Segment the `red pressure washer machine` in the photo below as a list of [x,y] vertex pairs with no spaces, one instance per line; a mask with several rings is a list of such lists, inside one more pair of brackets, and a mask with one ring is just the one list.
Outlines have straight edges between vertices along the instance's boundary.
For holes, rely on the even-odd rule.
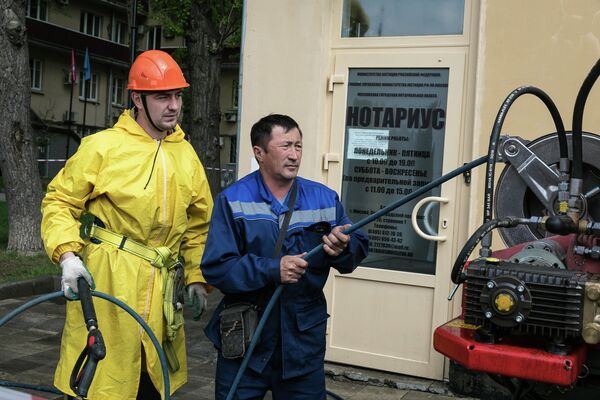
[[[572,133],[566,134],[554,105],[543,92],[519,88],[508,96],[498,115],[490,143],[483,225],[469,240],[455,263],[452,278],[457,285],[463,284],[462,312],[460,316],[435,329],[434,348],[451,360],[450,383],[452,387],[453,371],[483,372],[509,390],[512,399],[545,397],[535,393],[534,387],[547,386],[562,389],[573,387],[578,379],[591,373],[600,373],[600,222],[600,165],[600,136],[581,131],[582,114],[587,95],[600,73],[600,60],[583,83],[575,105]],[[535,94],[546,103],[555,120],[557,132],[529,142],[517,137],[499,136],[503,120],[509,107],[518,96],[525,93]],[[507,249],[491,251],[491,231],[497,227]],[[496,197],[493,190],[495,158],[506,163],[497,183]],[[480,257],[468,261],[471,251],[481,242]],[[492,207],[495,217],[492,221]]]

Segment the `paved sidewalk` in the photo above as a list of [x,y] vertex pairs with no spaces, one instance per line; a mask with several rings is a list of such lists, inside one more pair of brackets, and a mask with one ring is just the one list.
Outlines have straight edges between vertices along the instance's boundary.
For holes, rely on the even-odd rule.
[[[62,328],[64,320],[64,300],[60,299],[56,301],[43,303],[18,316],[0,328],[0,380],[30,384],[38,386],[51,387],[54,368],[57,362]],[[364,369],[326,363],[327,378],[327,389],[344,399],[359,400],[389,400],[393,399],[412,400],[456,400],[455,395],[450,391],[445,383]],[[204,400],[213,399],[216,352],[203,333],[203,329],[220,298],[220,294],[215,291],[209,297],[209,310],[199,322],[187,317],[185,327],[188,346],[188,356],[189,378],[188,383],[173,396],[173,400]],[[30,289],[33,283],[21,284],[23,287],[12,294],[26,293],[27,297],[11,297],[0,301],[0,318],[27,301],[48,290],[40,281],[36,281],[37,289]],[[56,399],[57,395],[35,391],[28,392],[47,399]],[[0,300],[2,291],[8,290],[6,285],[0,285]],[[52,290],[59,290],[56,286]],[[100,330],[102,322],[100,318]]]

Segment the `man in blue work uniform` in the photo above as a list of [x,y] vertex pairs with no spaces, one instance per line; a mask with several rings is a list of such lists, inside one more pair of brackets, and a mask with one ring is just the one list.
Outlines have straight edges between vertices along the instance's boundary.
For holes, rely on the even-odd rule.
[[[343,232],[351,226],[336,193],[323,185],[297,176],[302,154],[302,133],[297,123],[289,116],[272,114],[258,121],[251,129],[251,141],[259,169],[243,178],[223,191],[216,199],[201,267],[206,280],[225,294],[205,331],[219,351],[215,387],[216,399],[225,399],[242,361],[242,357],[235,359],[225,358],[221,347],[220,316],[224,306],[233,302],[251,302],[263,308],[278,285],[286,285],[266,324],[237,391],[236,399],[262,399],[267,391],[271,389],[274,399],[296,400],[301,399],[312,400],[325,399],[324,357],[327,310],[323,289],[331,267],[342,273],[351,273],[368,252],[368,238],[360,230],[346,236]],[[272,256],[291,197],[295,198],[291,220],[278,256]],[[301,256],[321,243],[325,244],[321,253],[307,261]]]

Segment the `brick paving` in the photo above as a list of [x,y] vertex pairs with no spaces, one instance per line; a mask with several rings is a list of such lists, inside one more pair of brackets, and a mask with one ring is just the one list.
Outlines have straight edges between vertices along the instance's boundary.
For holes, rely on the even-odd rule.
[[[58,358],[62,328],[64,320],[64,299],[57,300],[40,304],[21,314],[0,328],[0,380],[16,382],[51,388],[54,369]],[[327,364],[326,369],[328,376],[326,388],[344,399],[359,400],[375,399],[386,400],[396,399],[409,400],[445,400],[456,399],[444,383],[345,366]],[[188,383],[173,396],[173,400],[203,400],[213,399],[216,352],[203,333],[203,329],[221,296],[215,291],[209,297],[209,310],[199,322],[187,317],[185,327],[187,340],[189,377]],[[26,293],[28,297],[8,298],[0,301],[0,318],[39,294]],[[45,392],[17,389],[48,399],[57,399],[57,395]],[[0,285],[0,293],[6,289],[6,285]],[[99,317],[100,329],[102,322]]]

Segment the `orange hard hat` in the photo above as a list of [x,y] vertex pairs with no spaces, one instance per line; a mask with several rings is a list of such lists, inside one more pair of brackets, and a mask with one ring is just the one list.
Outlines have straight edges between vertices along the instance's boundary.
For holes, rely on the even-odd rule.
[[168,53],[158,50],[150,50],[142,53],[136,58],[129,72],[128,89],[135,91],[166,91],[184,88],[190,86],[185,79],[179,66],[173,58]]

